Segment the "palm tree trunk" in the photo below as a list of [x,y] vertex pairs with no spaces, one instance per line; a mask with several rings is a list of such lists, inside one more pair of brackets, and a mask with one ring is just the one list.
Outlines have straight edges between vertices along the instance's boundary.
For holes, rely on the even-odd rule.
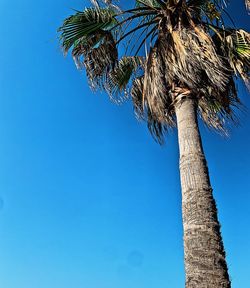
[[180,156],[180,170],[182,193],[182,211],[184,234],[184,249],[186,282],[185,288],[230,288],[231,286],[229,278],[222,239],[220,231],[220,225],[218,220],[216,204],[212,192],[207,165],[203,150],[198,126],[195,100],[190,97],[181,100],[175,107],[178,127],[178,136]]

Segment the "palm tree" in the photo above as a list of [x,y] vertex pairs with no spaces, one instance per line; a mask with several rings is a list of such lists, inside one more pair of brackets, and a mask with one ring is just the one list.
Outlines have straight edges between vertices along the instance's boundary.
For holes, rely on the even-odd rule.
[[[226,9],[226,0],[135,0],[132,9],[123,9],[112,1],[102,1],[92,0],[93,7],[78,11],[64,21],[60,31],[62,46],[66,54],[70,49],[78,68],[85,68],[91,88],[105,90],[113,102],[120,103],[128,98],[132,99],[136,117],[147,122],[148,128],[155,139],[162,144],[166,132],[172,127],[177,127],[180,157],[180,171],[182,191],[182,207],[184,234],[184,247],[186,282],[186,288],[208,288],[231,287],[215,202],[212,192],[206,160],[204,154],[197,120],[198,115],[210,128],[226,133],[229,122],[238,123],[234,110],[242,106],[237,94],[235,80],[241,78],[249,88],[250,81],[250,34],[242,29],[236,29],[234,25],[228,27],[225,23],[231,18]],[[249,8],[249,0],[245,3]]]

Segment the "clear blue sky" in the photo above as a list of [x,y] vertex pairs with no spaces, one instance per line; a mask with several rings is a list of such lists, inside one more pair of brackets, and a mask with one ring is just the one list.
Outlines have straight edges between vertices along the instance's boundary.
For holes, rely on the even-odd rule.
[[[76,70],[72,60],[63,57],[58,43],[56,31],[63,19],[71,13],[71,8],[82,9],[89,1],[75,0],[22,0],[0,0],[1,45],[0,50],[0,288],[184,288],[184,281],[180,186],[179,182],[177,138],[175,132],[169,134],[164,147],[157,145],[150,136],[145,125],[135,121],[130,103],[118,107],[110,103],[104,94],[92,94],[82,73]],[[202,127],[202,133],[220,218],[231,278],[235,288],[245,288],[249,286],[250,232],[250,174],[249,170],[250,160],[249,148],[250,136],[250,97],[239,83],[239,93],[249,110],[242,117],[242,127],[232,129],[230,139],[224,139]],[[232,10],[239,25],[250,30],[249,20],[243,12],[243,1],[232,0]]]

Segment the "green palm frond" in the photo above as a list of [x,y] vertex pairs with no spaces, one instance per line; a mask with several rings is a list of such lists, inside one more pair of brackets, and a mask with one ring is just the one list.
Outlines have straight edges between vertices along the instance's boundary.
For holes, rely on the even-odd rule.
[[232,29],[228,31],[226,36],[225,40],[222,44],[224,54],[230,66],[233,70],[236,76],[240,76],[250,90],[250,33],[247,32],[241,29],[239,30]]
[[90,85],[93,89],[100,88],[104,88],[104,82],[105,84],[107,74],[112,70],[118,60],[118,52],[116,48],[115,34],[110,31],[117,23],[116,19],[114,18],[115,12],[110,7],[104,8],[96,7],[98,8],[87,8],[82,12],[77,12],[65,20],[63,24],[59,29],[61,33],[62,46],[66,54],[72,47],[72,55],[78,68],[85,68],[89,81]]
[[106,86],[106,90],[110,96],[113,100],[117,99],[121,101],[123,97],[118,97],[124,93],[125,97],[123,98],[127,98],[129,91],[129,85],[133,80],[139,72],[138,70],[142,69],[143,66],[145,61],[143,57],[135,56],[123,56],[119,61],[115,68],[109,73],[107,80]]
[[114,17],[114,12],[112,9],[108,8],[103,9],[99,8],[87,8],[82,12],[77,12],[73,15],[67,18],[59,29],[59,31],[61,34],[62,46],[66,54],[70,48],[75,44],[75,42],[84,37],[98,33],[102,30],[107,30],[113,27],[117,23]]

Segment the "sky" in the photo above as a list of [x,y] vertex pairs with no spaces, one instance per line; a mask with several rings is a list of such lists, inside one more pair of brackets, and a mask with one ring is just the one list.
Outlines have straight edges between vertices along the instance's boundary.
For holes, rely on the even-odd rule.
[[[130,101],[119,107],[111,103],[105,94],[90,92],[84,73],[77,71],[71,58],[62,55],[56,31],[63,19],[72,13],[72,8],[81,9],[90,2],[81,0],[36,0],[0,0],[0,24],[1,30],[0,63],[0,288],[177,288],[184,287],[181,199],[178,166],[178,151],[176,130],[168,134],[164,147],[155,143],[147,130],[146,125],[135,120]],[[250,173],[249,169],[250,161],[249,147],[250,137],[250,96],[242,85],[238,83],[239,94],[246,107],[245,112],[241,114],[241,125],[232,129],[229,138],[222,137],[201,126],[201,131],[220,219],[231,279],[232,287],[245,288],[249,286],[250,232]],[[243,9],[243,1],[231,0],[230,10],[239,26],[250,30],[249,19]]]

